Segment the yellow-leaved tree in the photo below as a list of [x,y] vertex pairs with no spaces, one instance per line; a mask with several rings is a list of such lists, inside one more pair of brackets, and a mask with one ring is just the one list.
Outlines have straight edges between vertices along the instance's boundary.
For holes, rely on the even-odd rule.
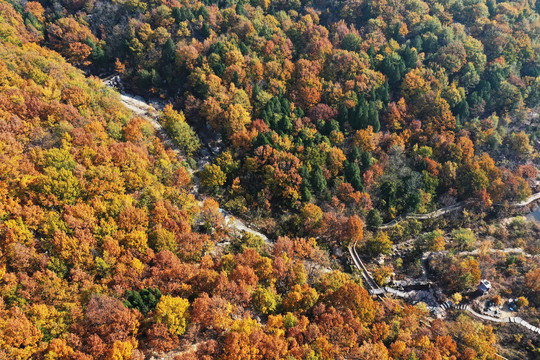
[[200,177],[201,183],[202,185],[211,189],[216,189],[220,186],[224,185],[226,181],[226,175],[219,166],[214,164],[207,165],[201,172]]
[[182,150],[186,155],[190,156],[200,148],[200,142],[198,136],[186,121],[184,114],[181,112],[179,113],[173,109],[172,105],[169,104],[164,107],[163,111],[160,115],[160,121],[164,124],[167,131],[175,142]]
[[125,360],[132,359],[133,346],[131,342],[127,341],[114,341],[113,345],[108,354],[107,358],[111,360]]
[[161,296],[160,302],[157,305],[155,311],[155,321],[166,324],[171,333],[177,335],[181,335],[185,333],[189,317],[188,306],[189,308],[189,301],[180,297],[174,297],[169,295]]

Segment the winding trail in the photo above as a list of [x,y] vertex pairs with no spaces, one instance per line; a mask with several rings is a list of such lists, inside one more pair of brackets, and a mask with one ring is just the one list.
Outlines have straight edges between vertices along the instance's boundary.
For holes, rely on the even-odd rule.
[[269,245],[273,244],[268,237],[260,232],[249,227],[242,221],[235,217],[231,214],[224,210],[220,209],[221,210],[226,222],[229,226],[234,228],[239,231],[243,231],[260,237]]
[[465,202],[460,202],[453,205],[441,208],[432,212],[424,214],[411,214],[404,216],[398,217],[387,223],[380,226],[379,229],[385,229],[390,228],[396,225],[405,220],[409,219],[413,219],[424,220],[437,218],[447,214],[461,209],[465,207]]
[[[516,254],[523,255],[523,256],[532,258],[536,258],[540,257],[540,255],[532,254],[530,254],[525,251],[521,248],[514,248],[494,249],[490,248],[490,249],[485,250],[485,252],[490,253],[495,253]],[[456,253],[454,254],[458,256],[465,255],[481,255],[483,251],[479,249],[474,249],[476,250],[468,251],[464,251]],[[441,253],[448,253],[448,251],[443,251],[445,252],[438,252]]]
[[530,204],[535,201],[540,199],[540,192],[532,195],[523,201],[521,202],[512,203],[511,206],[512,207],[521,207],[526,206]]
[[[129,95],[118,91],[122,103],[136,115],[148,121],[153,127],[165,146],[173,150],[177,157],[182,160],[185,160],[184,155],[167,133],[161,124],[158,119],[159,111],[163,109],[163,104],[158,103],[150,105],[142,99],[138,97]],[[223,215],[226,225],[238,233],[245,232],[261,237],[267,245],[274,245],[267,236],[248,226],[242,221],[220,207],[219,211]],[[201,343],[197,343],[182,351],[174,351],[164,354],[153,353],[149,359],[172,360],[179,356],[187,354],[192,354],[196,352]],[[203,168],[206,162],[199,158],[197,171],[187,168],[192,176],[194,185],[191,192],[202,205],[204,199],[199,192],[199,187],[200,181],[196,173]],[[102,80],[105,85],[112,88],[114,87],[114,78],[110,77]]]
[[362,276],[373,293],[379,292],[384,293],[371,276],[371,275],[361,260],[357,252],[356,247],[357,243],[356,241],[353,245],[348,248],[350,254],[356,267],[360,270]]
[[[150,105],[141,98],[127,94],[119,92],[122,103],[136,115],[148,121],[153,127],[165,146],[173,150],[181,160],[185,160],[184,155],[167,133],[161,124],[158,119],[159,113],[163,108],[163,104],[158,102]],[[239,232],[243,231],[262,238],[268,244],[272,244],[268,237],[260,232],[247,226],[244,222],[223,209],[219,208],[220,211],[224,217],[226,224],[231,228]],[[188,168],[193,178],[194,186],[191,192],[201,203],[204,199],[199,192],[199,179],[196,172],[202,169],[205,163],[204,161],[198,161],[198,167],[197,171]],[[109,87],[114,87],[114,77],[110,77],[102,80],[105,85]]]
[[[411,214],[403,216],[398,217],[387,223],[380,226],[379,229],[384,230],[392,227],[407,219],[411,219],[424,220],[437,218],[450,213],[463,209],[468,202],[463,201],[453,205],[447,206],[426,214]],[[540,200],[540,192],[536,192],[538,193],[533,194],[526,199],[520,202],[516,202],[510,203],[510,207],[515,208],[523,207],[529,205],[534,202]],[[503,206],[503,203],[497,203],[492,206]]]
[[[349,252],[357,269],[361,272],[362,276],[365,280],[368,287],[368,291],[371,295],[382,296],[389,294],[406,299],[411,298],[413,292],[406,292],[386,286],[381,288],[377,284],[363,263],[356,249],[356,242],[351,246],[349,246]],[[519,317],[515,317],[497,318],[481,314],[475,311],[467,305],[455,305],[449,301],[429,309],[434,313],[438,313],[440,314],[446,310],[452,308],[464,311],[477,318],[485,321],[489,321],[499,323],[515,323],[522,326],[540,336],[540,328],[534,326]],[[514,252],[525,254],[522,249],[518,250],[514,248],[500,250],[492,249],[495,251],[500,251],[509,253]],[[465,254],[477,254],[477,252],[472,251],[470,252],[462,252]]]

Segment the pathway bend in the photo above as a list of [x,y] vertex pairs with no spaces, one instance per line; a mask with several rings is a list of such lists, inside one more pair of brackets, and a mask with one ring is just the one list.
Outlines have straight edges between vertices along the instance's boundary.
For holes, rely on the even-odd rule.
[[[153,104],[149,104],[138,97],[119,92],[122,103],[136,115],[148,121],[153,127],[158,135],[166,146],[173,150],[181,160],[185,160],[184,154],[171,138],[158,120],[158,111],[163,110],[163,105],[159,103]],[[243,231],[261,237],[267,244],[271,243],[268,237],[260,232],[250,227],[244,222],[230,213],[220,208],[220,211],[224,217],[226,225],[239,232]],[[195,185],[192,192],[195,196],[200,198],[199,187],[199,179],[196,173],[193,169],[188,169],[193,177]],[[105,85],[109,87],[113,86],[112,80],[113,76],[102,80]]]

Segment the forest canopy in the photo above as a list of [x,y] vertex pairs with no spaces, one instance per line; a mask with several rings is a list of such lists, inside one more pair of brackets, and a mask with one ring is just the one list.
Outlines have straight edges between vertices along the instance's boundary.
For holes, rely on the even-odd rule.
[[[174,359],[367,359],[496,359],[500,341],[492,326],[458,315],[448,319],[432,319],[424,303],[412,305],[396,299],[371,297],[359,273],[352,271],[346,248],[355,243],[363,257],[391,256],[400,241],[414,239],[413,260],[405,268],[421,267],[418,259],[426,251],[452,252],[429,265],[457,304],[484,274],[518,279],[506,295],[519,294],[533,311],[538,304],[539,264],[530,256],[499,258],[458,255],[481,246],[475,231],[463,227],[447,232],[437,228],[421,234],[423,224],[413,219],[386,231],[383,223],[459,204],[469,204],[464,218],[528,199],[537,185],[539,128],[532,117],[540,102],[539,14],[536,2],[384,0],[309,1],[211,0],[199,1],[93,0],[0,1],[0,359],[142,359],[166,354]],[[503,230],[482,225],[479,233],[538,255],[535,233],[523,224],[511,224]],[[165,105],[155,118],[134,112],[124,105],[118,92],[104,85],[98,76],[118,75],[124,90]],[[383,286],[404,261],[375,267],[372,275]],[[270,240],[252,231],[241,231],[225,210],[254,223]],[[538,344],[527,338],[520,343],[528,354],[538,353]],[[204,166],[203,152],[213,152]]]
[[[215,1],[201,2],[90,1],[86,2],[62,1],[54,4],[32,2],[21,10],[26,25],[39,39],[74,63],[97,73],[113,71],[120,74],[125,85],[139,94],[165,97],[182,111],[188,123],[199,129],[209,126],[223,137],[228,161],[218,156],[206,171],[205,188],[224,201],[225,207],[236,213],[264,217],[300,209],[305,203],[314,202],[326,211],[342,211],[363,216],[375,208],[386,222],[401,214],[426,212],[467,198],[488,206],[505,201],[521,200],[530,195],[528,180],[515,171],[516,164],[527,164],[537,133],[520,131],[527,122],[528,109],[540,103],[538,44],[538,13],[534,3],[482,1],[423,2],[406,0],[392,5],[384,0],[299,2]],[[502,160],[512,158],[511,167]]]

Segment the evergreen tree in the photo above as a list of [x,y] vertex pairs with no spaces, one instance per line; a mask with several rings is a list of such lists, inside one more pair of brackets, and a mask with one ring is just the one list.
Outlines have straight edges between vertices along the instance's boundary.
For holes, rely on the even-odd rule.
[[300,175],[303,181],[303,183],[309,186],[310,186],[309,178],[310,178],[308,169],[306,166],[302,166],[299,171],[299,175]]
[[261,91],[260,87],[256,84],[255,84],[253,88],[253,98],[256,99],[258,95],[259,95]]
[[426,36],[422,44],[422,48],[425,53],[435,53],[437,50],[439,45],[439,41],[438,37],[432,34],[429,34],[432,36]]
[[242,16],[246,16],[246,14],[245,10],[243,6],[243,4],[239,3],[236,6],[236,12],[237,14]]
[[366,224],[369,228],[374,229],[378,228],[379,227],[383,224],[383,221],[379,211],[377,209],[373,209],[368,212],[368,214],[366,218]]
[[359,148],[356,146],[355,145],[352,149],[349,157],[351,161],[355,161],[361,158],[359,157],[361,156]]
[[24,15],[24,21],[26,26],[30,25],[37,29],[37,30],[41,30],[43,26],[31,12],[25,12]]
[[168,64],[174,63],[174,62],[176,58],[176,46],[174,42],[170,37],[165,43],[163,46],[162,51],[162,59],[163,63],[167,65]]
[[364,97],[360,95],[359,101],[357,105],[351,113],[349,113],[349,121],[353,129],[357,130],[366,128],[368,124],[368,105]]
[[248,55],[249,51],[249,49],[247,45],[243,42],[240,42],[239,48],[243,56]]
[[372,18],[372,7],[371,2],[367,2],[362,12],[362,19],[366,22]]
[[174,7],[172,10],[172,16],[174,19],[176,24],[180,23],[182,21],[181,18],[181,11],[180,7]]
[[359,106],[358,105],[349,109],[348,110],[348,121],[352,128],[356,130],[361,128],[360,127],[360,118],[358,115]]
[[265,109],[264,109],[261,114],[261,117],[265,124],[269,126],[270,124],[270,117],[268,111]]
[[315,165],[312,174],[312,184],[313,188],[317,194],[321,194],[322,193],[326,190],[327,186],[327,182],[324,176],[323,175],[321,168],[317,165]]
[[206,7],[207,6],[202,5],[199,9],[197,13],[198,15],[203,17],[204,20],[207,20],[209,16],[209,13]]
[[303,201],[308,202],[311,200],[312,196],[311,191],[310,191],[308,186],[304,184],[302,184],[301,189],[301,194]]
[[235,84],[237,88],[240,88],[240,82],[239,75],[237,71],[235,71],[233,75],[232,82],[233,83]]
[[225,64],[220,62],[221,63],[216,64],[214,68],[213,66],[213,69],[216,75],[220,76],[224,73],[226,69],[226,65]]
[[367,53],[368,53],[368,55],[373,62],[373,60],[376,54],[375,49],[373,45],[374,44],[370,44],[370,46]]
[[462,121],[466,120],[469,116],[470,114],[469,109],[469,105],[466,99],[464,99],[459,103],[457,104],[454,110],[454,113],[461,118]]
[[356,52],[360,52],[361,48],[362,41],[359,36],[353,33],[348,33],[350,34],[345,35],[342,41],[342,48],[346,50]]
[[397,23],[396,23],[393,34],[393,37],[396,41],[400,42],[402,39],[403,38],[400,32],[401,28],[401,23],[399,22]]
[[162,294],[159,289],[144,289],[140,291],[132,290],[134,291],[128,290],[126,291],[124,305],[129,308],[133,309],[134,308],[138,309],[143,315],[147,315],[149,312],[155,308],[161,298]]
[[408,208],[410,212],[414,213],[417,211],[418,207],[421,202],[421,197],[418,191],[415,191],[407,197],[407,199],[406,203]]
[[397,53],[393,53],[385,57],[381,65],[381,70],[388,78],[389,83],[392,85],[396,85],[400,81],[402,76],[406,69],[405,63],[401,57]]
[[154,69],[152,69],[151,74],[151,85],[155,88],[160,88],[163,84],[163,80],[160,74]]
[[194,18],[193,14],[190,9],[186,6],[181,6],[183,7],[174,7],[172,11],[172,16],[174,19],[176,24],[178,24],[184,21],[188,21],[193,19]]
[[88,39],[86,42],[89,47],[90,45],[91,51],[90,57],[93,61],[93,63],[97,65],[103,63],[105,60],[105,54],[102,48],[95,43],[92,39]]
[[340,130],[339,123],[335,120],[332,119],[324,124],[322,132],[324,135],[328,135],[333,131],[338,131]]
[[492,87],[492,83],[484,80],[481,80],[478,85],[477,88],[478,95],[484,100],[486,101],[486,102],[490,100],[492,91],[492,88],[497,89],[499,84],[498,80],[491,80],[497,85],[493,86]]
[[469,95],[468,103],[471,104],[469,105],[474,107],[475,106],[482,103],[483,99],[480,96],[476,90]]
[[351,163],[346,164],[345,169],[345,179],[352,185],[355,190],[359,190],[359,191],[363,190],[362,179],[360,171],[360,169],[357,163],[353,162]]
[[465,121],[464,119],[463,121],[461,117],[458,113],[456,116],[455,114],[455,119],[456,127],[457,129],[461,129],[461,127]]
[[406,45],[401,54],[401,56],[407,68],[416,68],[418,60],[418,57],[416,49],[411,49],[409,45]]
[[391,181],[387,181],[383,182],[380,189],[381,193],[381,198],[386,201],[387,206],[388,208],[393,207],[396,202],[397,198],[397,187],[395,183]]
[[[495,0],[487,0],[486,3],[487,9],[488,7],[489,16],[491,17],[495,14],[496,10],[496,4]],[[538,2],[537,5],[538,7]]]
[[209,25],[206,23],[204,23],[201,30],[201,34],[203,38],[203,39],[207,39],[210,35],[211,34]]
[[388,81],[384,81],[386,82],[381,86],[377,88],[376,93],[375,99],[381,100],[383,103],[387,104],[389,100],[389,88]]
[[278,97],[273,97],[271,101],[273,107],[273,111],[276,113],[280,114],[282,113],[282,109],[280,101]]
[[378,110],[377,110],[375,102],[370,102],[368,112],[368,125],[372,126],[374,132],[378,132],[380,130],[381,124],[380,126],[379,115]]
[[283,114],[290,115],[290,101],[284,97],[281,97],[280,100],[281,110]]
[[346,106],[345,104],[341,104],[338,109],[338,114],[337,119],[340,125],[341,126],[342,126],[349,121],[349,111]]
[[292,128],[292,124],[289,117],[287,116],[281,116],[281,118],[278,123],[278,131],[283,134],[288,134],[291,132]]
[[217,42],[212,44],[209,49],[210,53],[215,53],[221,56],[224,52],[225,51],[225,47],[223,43],[220,41]]
[[417,53],[422,51],[423,42],[422,38],[418,35],[416,35],[412,40],[412,47],[414,47],[417,51]]
[[365,170],[369,169],[371,167],[372,163],[372,157],[370,153],[366,151],[367,152],[363,152],[361,156],[361,160],[362,168]]
[[270,143],[265,135],[261,133],[259,133],[255,138],[253,142],[254,142],[255,149],[256,148],[260,146],[269,145],[270,145]]

